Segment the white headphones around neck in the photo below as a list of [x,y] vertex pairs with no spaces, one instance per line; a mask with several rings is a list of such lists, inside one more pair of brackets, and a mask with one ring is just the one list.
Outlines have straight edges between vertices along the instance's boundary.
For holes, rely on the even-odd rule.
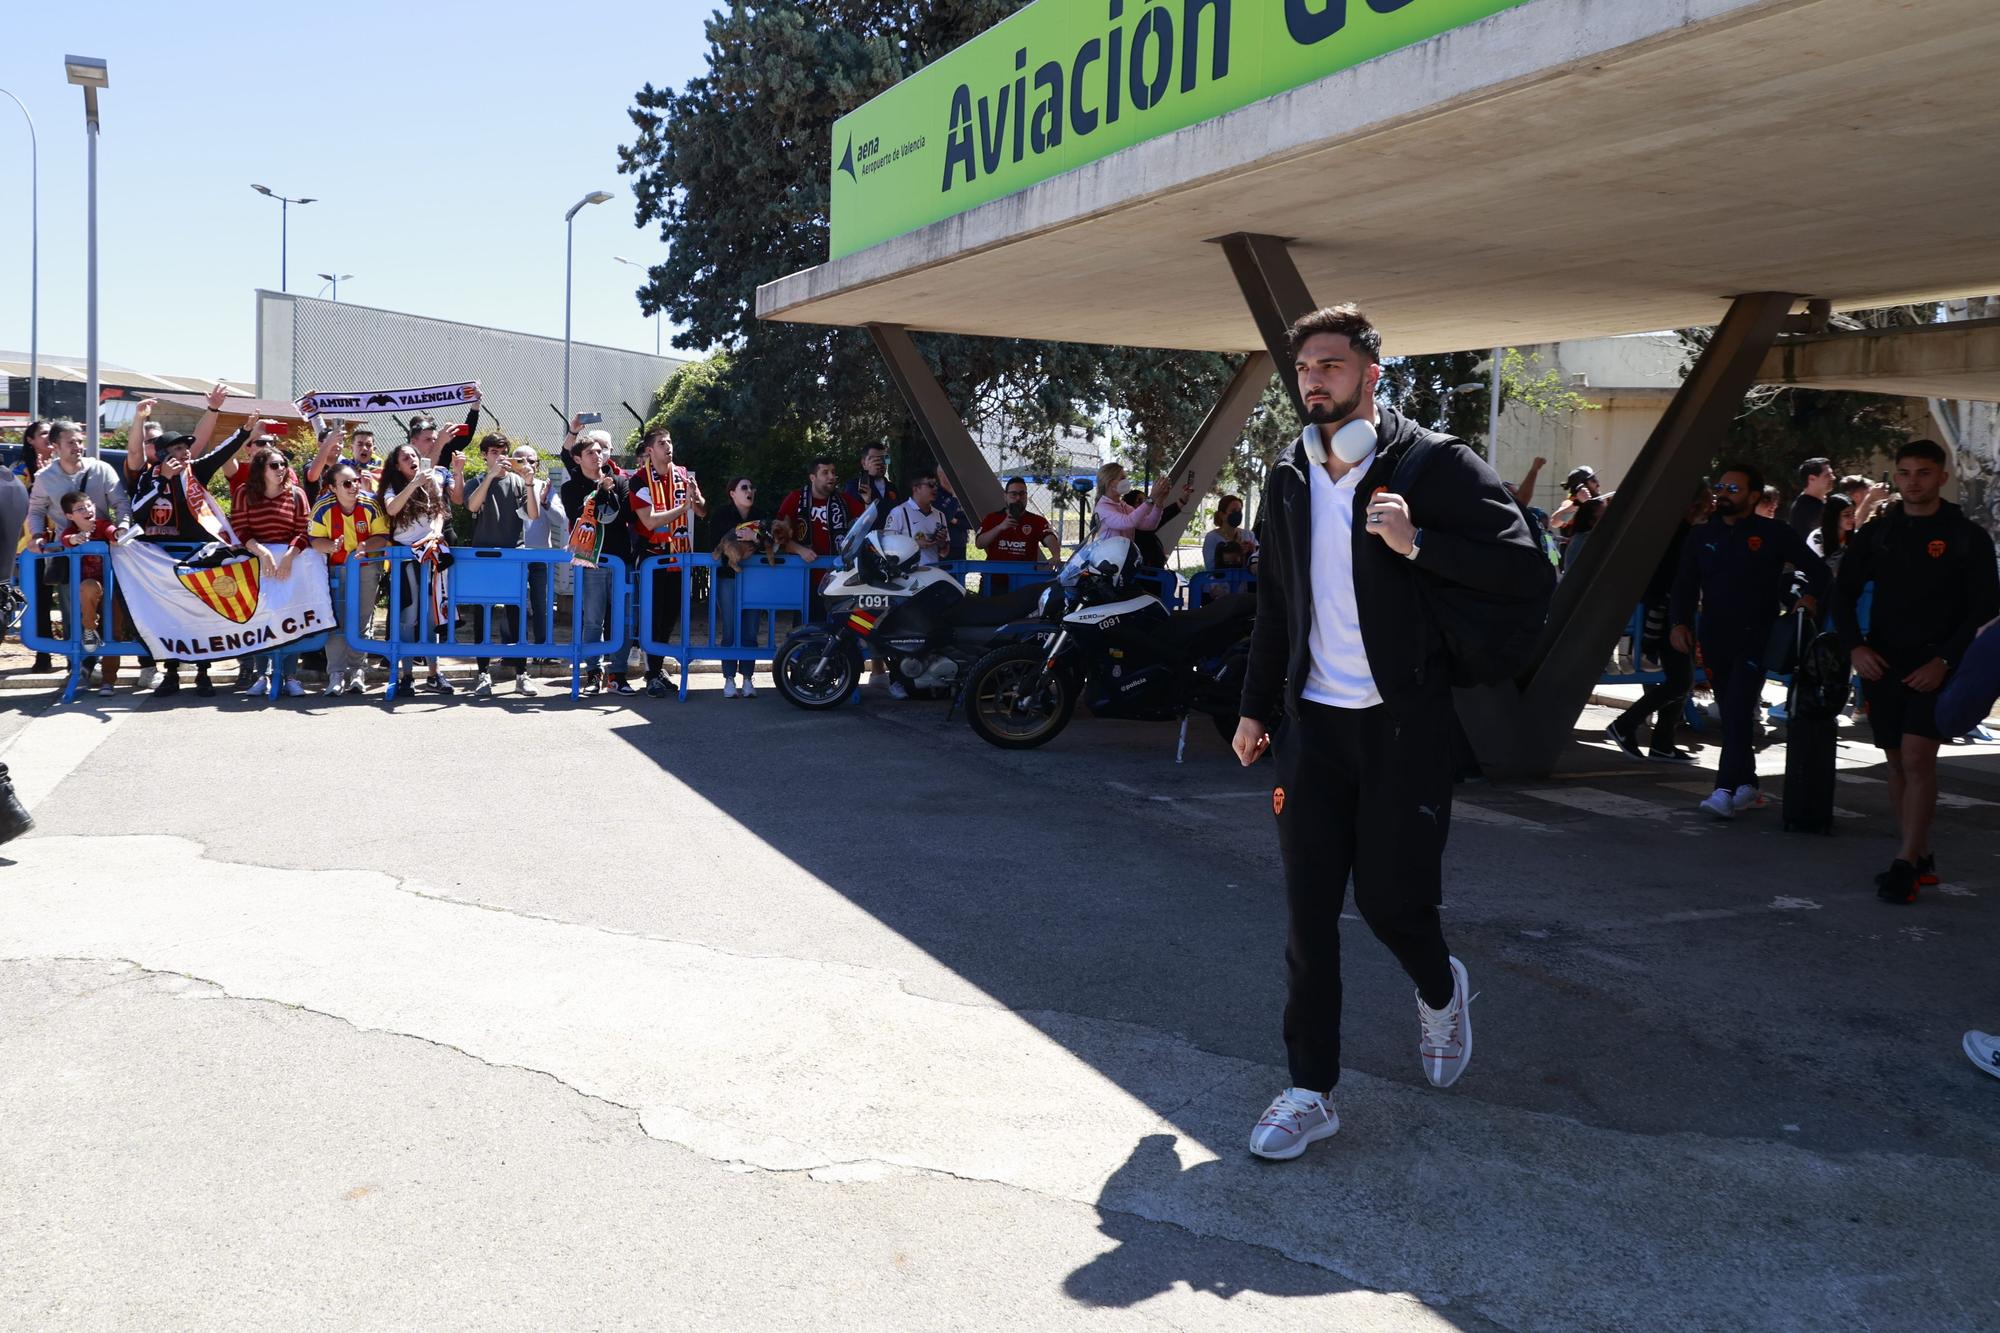
[[[1375,424],[1363,419],[1356,419],[1348,422],[1333,433],[1330,452],[1350,467],[1368,457],[1374,450],[1377,440],[1377,430]],[[1315,464],[1326,465],[1329,455],[1324,426],[1312,425],[1307,428],[1305,439],[1308,455]]]

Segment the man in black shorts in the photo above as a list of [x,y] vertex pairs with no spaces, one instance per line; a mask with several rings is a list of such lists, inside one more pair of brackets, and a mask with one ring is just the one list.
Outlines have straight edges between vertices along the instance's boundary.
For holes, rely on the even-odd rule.
[[[1939,882],[1929,841],[1937,794],[1937,755],[1942,736],[1934,713],[1937,694],[1964,657],[1980,627],[2000,612],[2000,581],[1992,538],[1939,494],[1950,473],[1943,447],[1929,440],[1913,440],[1900,449],[1894,474],[1901,500],[1863,528],[1848,545],[1838,571],[1836,628],[1862,683],[1875,742],[1886,754],[1892,808],[1897,812],[1902,846],[1888,869],[1877,877],[1878,896],[1890,903],[1913,903],[1921,886]],[[1875,590],[1864,635],[1855,611],[1861,592],[1872,581]]]

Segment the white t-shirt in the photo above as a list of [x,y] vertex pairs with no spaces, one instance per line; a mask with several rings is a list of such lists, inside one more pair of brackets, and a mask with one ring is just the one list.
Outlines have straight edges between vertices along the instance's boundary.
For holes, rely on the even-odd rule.
[[1367,709],[1383,702],[1372,676],[1361,631],[1353,577],[1352,540],[1356,491],[1372,460],[1372,453],[1336,483],[1323,466],[1309,462],[1310,578],[1312,609],[1308,678],[1302,690],[1302,698],[1318,704],[1351,709]]
[[[885,531],[908,535],[914,538],[922,536],[943,536],[947,525],[941,506],[934,505],[929,514],[925,514],[914,499],[904,502],[891,511],[885,524]],[[940,545],[921,547],[921,565],[925,567],[936,566],[941,562],[944,546]]]

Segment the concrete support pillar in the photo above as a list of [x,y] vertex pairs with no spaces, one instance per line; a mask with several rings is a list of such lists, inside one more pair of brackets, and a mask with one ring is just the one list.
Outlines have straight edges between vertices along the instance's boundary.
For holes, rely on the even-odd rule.
[[903,326],[870,323],[867,328],[897,388],[975,530],[984,516],[1005,507],[1003,486],[977,446],[958,413]]
[[[1241,439],[1243,431],[1269,383],[1274,367],[1269,353],[1257,352],[1249,355],[1193,438],[1169,470],[1170,494],[1177,494],[1191,481],[1195,496],[1205,495],[1214,487],[1235,443]],[[1160,525],[1158,536],[1165,547],[1171,550],[1192,518],[1191,509]]]
[[1558,587],[1534,665],[1520,683],[1459,692],[1458,710],[1483,769],[1497,777],[1546,774],[1570,738],[1573,727],[1710,459],[1798,298],[1783,292],[1738,296],[1627,475],[1585,549]]
[[1293,322],[1318,308],[1290,256],[1285,238],[1253,233],[1232,233],[1218,239],[1277,372],[1282,376],[1302,423],[1304,412],[1291,368],[1293,363],[1285,334]]

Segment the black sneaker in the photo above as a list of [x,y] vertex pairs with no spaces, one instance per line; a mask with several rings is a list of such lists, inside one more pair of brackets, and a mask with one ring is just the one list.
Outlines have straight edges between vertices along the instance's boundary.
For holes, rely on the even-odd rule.
[[181,691],[181,681],[177,671],[167,671],[163,675],[161,680],[153,692],[156,697],[164,697],[176,695]]
[[451,696],[457,692],[455,687],[446,679],[441,676],[431,676],[426,682],[426,689],[434,693],[444,696]]
[[37,674],[49,673],[54,669],[51,654],[44,652],[38,652],[35,656],[32,669]]
[[1620,730],[1615,722],[1605,728],[1604,735],[1629,757],[1640,760],[1645,757],[1635,738],[1629,736]]
[[1936,870],[1934,854],[1926,854],[1918,860],[1916,865],[1917,875],[1917,882],[1920,887],[1935,887],[1941,882]]
[[1879,898],[1884,902],[1899,905],[1914,903],[1918,898],[1919,884],[1917,867],[1905,860],[1895,859],[1887,870],[1876,877]]
[[32,818],[21,804],[14,791],[5,765],[0,765],[0,845],[29,832],[34,826]]
[[600,693],[604,686],[603,672],[600,668],[593,667],[586,669],[582,679],[582,692],[594,695]]
[[612,677],[612,692],[618,695],[627,696],[634,696],[638,694],[638,690],[634,688],[625,677]]
[[667,684],[663,676],[659,673],[649,672],[645,679],[645,690],[648,696],[656,698],[665,697],[668,692]]
[[1692,765],[1698,762],[1693,755],[1675,748],[1663,749],[1649,749],[1646,753],[1646,758],[1653,762],[1681,765]]
[[195,691],[200,697],[211,697],[216,692],[209,673],[206,669],[198,669],[196,676]]

